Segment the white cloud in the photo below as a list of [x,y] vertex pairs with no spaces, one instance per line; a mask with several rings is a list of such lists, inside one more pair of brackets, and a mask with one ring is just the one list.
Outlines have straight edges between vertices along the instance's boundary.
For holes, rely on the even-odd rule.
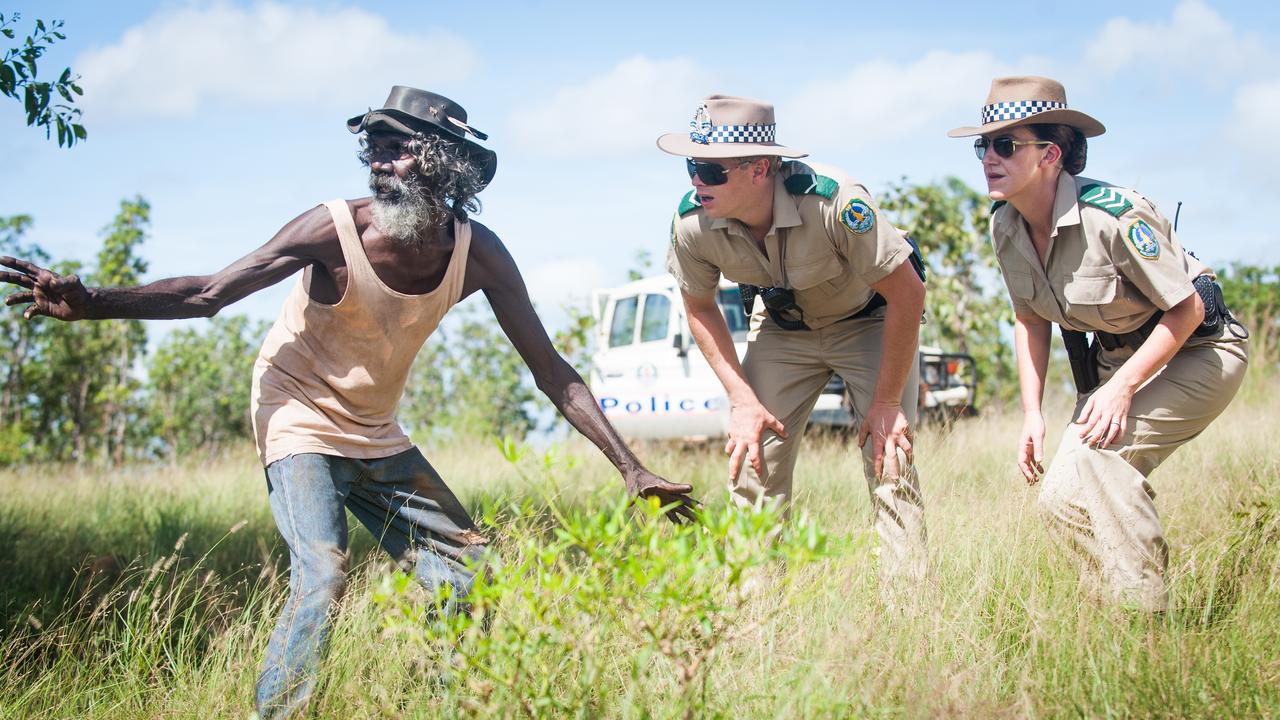
[[561,307],[569,304],[585,306],[593,290],[610,285],[606,280],[609,274],[601,263],[587,257],[576,257],[549,261],[521,270],[532,299],[546,322],[549,316],[556,317],[562,315]]
[[779,140],[787,144],[810,144],[840,143],[847,146],[869,147],[886,140],[928,133],[936,135],[948,128],[966,124],[978,124],[980,108],[994,76],[1009,74],[1009,68],[986,52],[955,53],[944,51],[932,51],[906,66],[878,60],[861,64],[839,78],[808,84],[780,110]]
[[1138,65],[1147,74],[1157,71],[1193,74],[1197,80],[1229,85],[1241,75],[1253,75],[1266,64],[1267,54],[1257,37],[1239,32],[1203,0],[1182,0],[1167,22],[1140,23],[1126,18],[1115,18],[1108,21],[1086,48],[1083,61],[1091,71],[1110,76],[1127,67]]
[[[1273,161],[1280,161],[1280,136],[1275,132],[1278,126],[1277,119],[1280,115],[1280,80],[1246,85],[1238,89],[1235,96],[1232,117],[1228,124],[1228,135],[1239,145],[1248,157],[1256,151],[1265,155]],[[1268,168],[1263,174],[1274,175]]]
[[651,150],[658,135],[683,129],[693,115],[697,101],[707,93],[707,76],[691,60],[652,60],[638,55],[622,62],[608,72],[578,85],[561,88],[546,102],[516,109],[510,135],[516,142],[532,150],[555,154],[593,154]]
[[190,115],[214,103],[260,108],[276,106],[349,107],[354,111],[379,101],[390,84],[426,85],[466,75],[473,65],[473,53],[465,41],[444,34],[412,35],[395,31],[383,17],[357,8],[337,9],[294,7],[266,0],[245,8],[228,2],[165,7],[139,25],[126,30],[115,44],[86,52],[73,63],[83,76],[85,119]]

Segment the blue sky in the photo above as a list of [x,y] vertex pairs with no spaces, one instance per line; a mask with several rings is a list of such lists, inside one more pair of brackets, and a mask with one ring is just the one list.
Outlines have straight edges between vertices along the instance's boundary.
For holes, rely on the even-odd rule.
[[[46,57],[49,75],[69,64],[82,76],[88,142],[66,151],[25,126],[17,103],[0,104],[0,215],[30,213],[36,222],[29,236],[59,259],[91,260],[121,198],[140,194],[153,204],[153,233],[142,250],[153,277],[212,272],[265,241],[288,220],[325,199],[365,195],[365,177],[344,119],[383,102],[392,83],[429,88],[459,101],[499,155],[499,169],[480,216],[510,247],[548,324],[562,322],[561,304],[584,299],[590,288],[620,283],[642,249],[662,261],[672,209],[688,185],[682,162],[653,146],[657,134],[684,129],[701,97],[716,91],[765,98],[777,105],[779,140],[844,169],[876,191],[895,180],[926,182],[953,174],[978,187],[983,181],[967,141],[946,139],[946,129],[974,123],[993,75],[1044,74],[1064,81],[1070,104],[1107,124],[1108,133],[1092,141],[1086,175],[1137,188],[1169,213],[1182,200],[1182,241],[1211,264],[1280,262],[1272,220],[1280,184],[1280,11],[1270,2],[893,3],[878,7],[842,2],[626,3],[512,2],[506,3],[56,2],[6,8],[23,12],[22,31],[38,17],[63,19],[68,39]],[[291,280],[233,306],[233,310],[272,319]]]

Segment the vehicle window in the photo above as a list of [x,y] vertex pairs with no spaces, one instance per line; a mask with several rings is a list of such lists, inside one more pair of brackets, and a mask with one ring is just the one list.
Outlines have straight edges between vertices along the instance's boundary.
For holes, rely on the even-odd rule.
[[725,317],[728,328],[735,341],[746,334],[749,329],[749,320],[743,309],[740,290],[736,287],[720,289],[718,296],[718,301]]
[[670,299],[665,295],[657,295],[651,294],[645,296],[641,321],[641,343],[667,339],[670,315]]
[[615,347],[633,343],[637,308],[637,297],[633,296],[615,301],[610,328],[609,341],[609,347]]

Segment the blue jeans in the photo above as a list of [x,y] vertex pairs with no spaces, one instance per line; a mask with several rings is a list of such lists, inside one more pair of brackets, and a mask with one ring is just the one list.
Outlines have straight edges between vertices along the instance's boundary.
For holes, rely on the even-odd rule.
[[290,594],[272,635],[257,684],[256,705],[262,718],[289,717],[303,713],[315,688],[318,667],[327,643],[333,615],[346,587],[348,528],[344,507],[363,523],[402,567],[414,569],[418,581],[430,591],[450,582],[456,599],[468,595],[474,579],[474,565],[483,553],[485,540],[452,492],[416,448],[387,458],[364,460],[309,453],[289,456],[270,464],[266,469],[270,505],[276,523],[290,552]]

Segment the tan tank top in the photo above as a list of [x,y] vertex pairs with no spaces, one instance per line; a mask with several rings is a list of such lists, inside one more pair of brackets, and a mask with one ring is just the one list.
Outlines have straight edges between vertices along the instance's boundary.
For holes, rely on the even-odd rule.
[[294,287],[255,362],[251,401],[252,423],[263,466],[289,455],[310,452],[365,459],[387,457],[413,447],[396,420],[396,410],[414,358],[449,308],[460,300],[471,236],[470,224],[455,221],[455,246],[445,274],[438,288],[424,295],[408,295],[390,289],[377,277],[365,253],[348,206],[344,199],[325,202],[334,220],[347,268],[346,292],[336,305],[312,302],[302,279]]

